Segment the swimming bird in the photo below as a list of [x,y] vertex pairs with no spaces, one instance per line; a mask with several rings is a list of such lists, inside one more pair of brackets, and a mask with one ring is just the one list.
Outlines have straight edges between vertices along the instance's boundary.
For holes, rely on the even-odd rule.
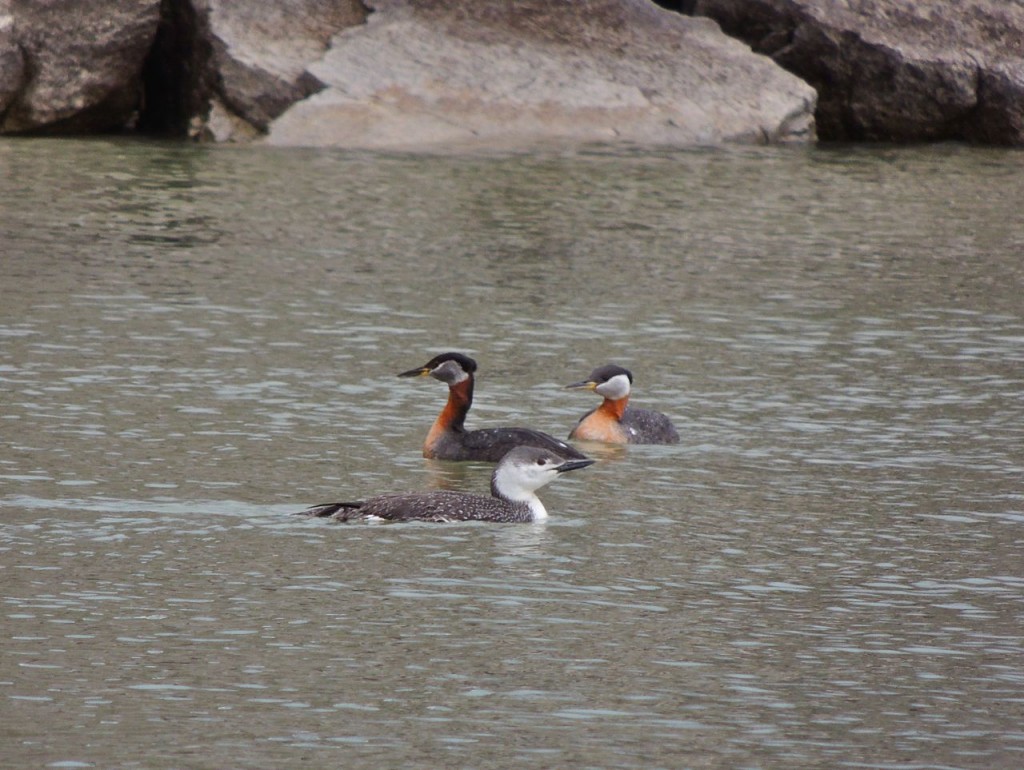
[[369,520],[446,522],[476,520],[495,522],[539,522],[548,519],[548,513],[535,492],[563,473],[588,466],[596,462],[591,459],[570,459],[544,448],[521,446],[513,448],[498,464],[491,476],[491,497],[455,491],[387,494],[356,502],[343,502],[314,506],[302,512],[307,515],[332,518],[339,521]]
[[474,373],[477,368],[476,360],[459,353],[449,352],[434,357],[423,366],[401,373],[398,377],[414,377],[429,376],[448,384],[449,391],[447,403],[431,427],[423,446],[423,457],[443,460],[499,462],[514,446],[535,446],[557,453],[568,459],[586,459],[585,455],[567,443],[537,430],[518,427],[491,428],[467,431],[463,425],[473,401]]
[[612,363],[593,369],[587,380],[567,385],[567,389],[589,389],[604,397],[602,404],[584,415],[568,437],[572,439],[631,444],[674,444],[679,442],[680,438],[670,419],[660,412],[628,406],[633,379],[632,372]]

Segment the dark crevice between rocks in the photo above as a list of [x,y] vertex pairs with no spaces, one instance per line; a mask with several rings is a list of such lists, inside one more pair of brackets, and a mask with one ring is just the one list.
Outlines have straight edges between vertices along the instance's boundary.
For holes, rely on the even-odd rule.
[[136,129],[141,133],[158,136],[180,138],[189,137],[191,123],[196,118],[205,119],[214,88],[209,76],[212,52],[206,32],[208,21],[188,0],[162,0],[160,21],[153,45],[144,63],[142,73],[142,101]]
[[30,52],[24,45],[17,44],[17,53],[9,56],[6,61],[0,63],[9,69],[9,83],[16,84],[1,96],[0,102],[3,106],[0,110],[0,128],[4,134],[17,134],[20,127],[18,114],[23,102],[24,94],[29,83],[34,82],[36,67]]
[[697,0],[654,0],[656,5],[666,9],[690,16],[694,15],[695,9],[697,4]]
[[981,144],[1016,146],[1024,142],[1024,100],[1020,100],[1020,89],[1014,87],[996,74],[986,74],[978,68],[977,106],[965,123],[964,133],[970,141]]

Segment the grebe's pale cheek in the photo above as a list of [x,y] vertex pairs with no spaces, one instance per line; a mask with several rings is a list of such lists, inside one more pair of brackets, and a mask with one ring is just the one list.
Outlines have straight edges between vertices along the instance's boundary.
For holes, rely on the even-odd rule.
[[429,375],[435,378],[450,385],[458,384],[468,379],[470,375],[457,363],[453,361],[446,361],[440,366],[431,371]]
[[624,374],[618,374],[596,387],[595,391],[601,395],[612,400],[618,400],[629,395],[631,391],[631,385],[628,377]]

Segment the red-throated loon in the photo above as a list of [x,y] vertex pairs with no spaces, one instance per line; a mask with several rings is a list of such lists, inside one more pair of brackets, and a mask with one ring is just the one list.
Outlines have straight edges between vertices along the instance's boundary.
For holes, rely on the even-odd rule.
[[401,373],[398,377],[413,377],[430,376],[447,384],[449,391],[447,403],[431,427],[423,446],[423,456],[431,459],[466,461],[473,460],[498,462],[515,446],[533,446],[547,449],[570,459],[586,459],[585,455],[567,443],[542,432],[526,428],[513,427],[483,429],[467,431],[463,424],[473,401],[474,379],[477,363],[473,359],[458,353],[450,352],[436,356],[423,366]]
[[368,520],[445,522],[477,520],[495,522],[539,522],[548,519],[548,513],[535,492],[565,472],[589,466],[596,461],[589,459],[570,459],[549,450],[535,447],[521,446],[510,450],[493,471],[491,482],[491,497],[453,491],[387,494],[356,502],[343,502],[314,506],[302,512],[306,515],[331,518],[340,521]]
[[597,441],[625,444],[674,444],[680,441],[678,433],[668,417],[660,412],[628,406],[633,376],[629,370],[613,364],[608,364],[594,369],[586,380],[566,386],[571,389],[589,389],[604,397],[602,404],[584,415],[569,435],[570,439]]

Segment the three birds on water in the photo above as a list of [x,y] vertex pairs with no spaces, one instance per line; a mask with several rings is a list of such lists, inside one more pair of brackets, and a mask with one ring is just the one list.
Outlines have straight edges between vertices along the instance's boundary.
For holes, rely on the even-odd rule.
[[[448,400],[429,431],[422,450],[425,458],[460,461],[475,460],[498,463],[491,477],[491,497],[452,491],[387,494],[356,502],[341,502],[314,506],[301,513],[343,521],[369,519],[393,521],[414,520],[440,522],[479,520],[499,522],[540,522],[549,516],[535,492],[563,473],[589,466],[595,462],[566,442],[539,431],[517,427],[494,428],[466,431],[464,423],[472,403],[477,363],[470,357],[453,352],[438,355],[422,366],[402,373],[398,377],[430,376],[448,385]],[[628,406],[633,378],[631,371],[612,363],[596,368],[587,379],[565,387],[591,390],[604,398],[600,405],[583,416],[569,435],[570,439],[625,444],[675,444],[680,438],[669,418],[659,412]]]

